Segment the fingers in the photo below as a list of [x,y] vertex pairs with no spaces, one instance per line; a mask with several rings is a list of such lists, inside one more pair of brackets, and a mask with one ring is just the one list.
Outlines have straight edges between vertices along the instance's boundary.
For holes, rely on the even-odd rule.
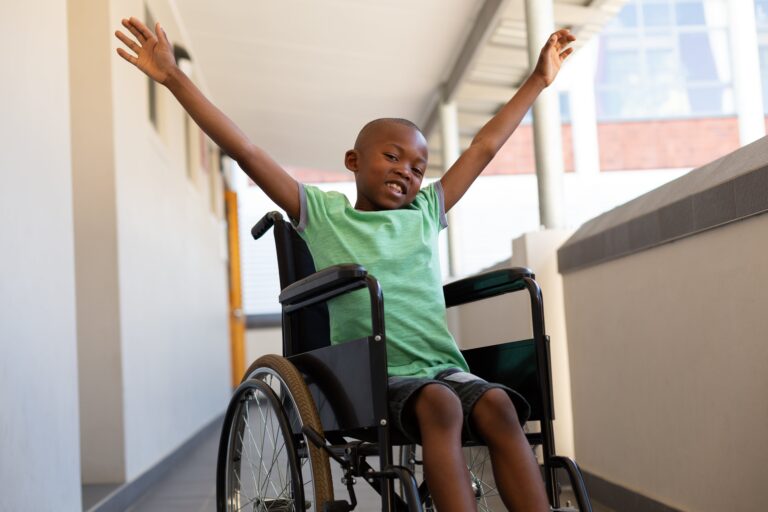
[[124,59],[130,63],[134,65],[138,65],[137,64],[138,59],[135,57],[131,55],[123,49],[121,48],[117,48],[117,53]]
[[132,25],[128,19],[122,19],[121,24],[128,30],[129,30],[138,41],[143,44],[144,41],[146,40],[138,29]]
[[576,37],[566,29],[562,31],[558,34],[558,43],[562,46],[567,45],[576,40]]
[[153,38],[154,34],[138,19],[134,17],[130,17],[129,19],[122,19],[121,22],[124,27],[130,31],[142,45],[148,40]]
[[565,60],[574,50],[570,47],[561,52],[559,56],[561,61]]
[[169,47],[172,46],[164,29],[160,24],[158,21],[156,24],[156,32]]
[[119,30],[115,32],[115,36],[134,52],[138,54],[141,48],[137,43],[120,31]]
[[576,40],[575,36],[567,29],[561,29],[551,34],[545,46],[555,46],[558,50],[563,48],[572,42]]
[[145,24],[135,17],[131,17],[129,20],[130,24],[136,28],[144,39],[150,39],[154,37],[154,34],[147,28]]

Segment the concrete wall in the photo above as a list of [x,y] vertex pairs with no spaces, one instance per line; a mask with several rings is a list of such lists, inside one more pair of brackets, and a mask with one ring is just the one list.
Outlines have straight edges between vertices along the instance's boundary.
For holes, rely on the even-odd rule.
[[[147,469],[224,411],[228,400],[230,375],[226,252],[224,222],[211,209],[208,173],[199,171],[188,177],[184,156],[184,113],[165,89],[159,88],[160,134],[152,127],[147,114],[147,78],[114,54],[112,60],[115,170],[120,300],[125,429],[126,475],[129,480]],[[167,2],[149,2],[155,18],[162,21],[171,40],[184,42]],[[119,19],[132,13],[142,14],[141,2],[117,0],[111,2],[109,28],[119,27]],[[106,45],[114,47],[117,42],[110,38]]]
[[[203,169],[198,130],[189,130],[195,144],[190,150],[192,166],[187,162],[185,114],[165,88],[158,88],[158,124],[154,127],[148,116],[148,78],[116,55],[114,35],[122,17],[144,15],[144,2],[119,0],[106,3],[95,0],[71,0],[69,6],[72,87],[74,179],[78,325],[84,483],[119,483],[133,479],[165,457],[224,410],[229,396],[229,351],[226,234],[219,198],[221,178],[213,165]],[[155,18],[161,20],[172,41],[184,43],[169,1],[147,2]]]
[[[546,333],[551,337],[550,347],[555,418],[554,425],[556,454],[574,457],[573,426],[568,349],[562,291],[562,281],[557,269],[556,249],[572,233],[567,230],[545,230],[525,234],[512,241],[512,258],[497,267],[527,267],[534,270],[544,298],[545,324]],[[449,327],[462,349],[486,346],[508,341],[528,339],[533,336],[529,295],[525,290],[452,308],[447,311]]]
[[72,189],[71,180],[66,1],[4,2],[0,8],[0,46],[6,49],[3,58],[3,79],[0,83],[0,234],[0,489],[0,510],[11,512],[26,510],[80,510],[79,453]]
[[[764,263],[768,244],[768,215],[757,212],[752,216],[623,257],[566,271],[563,277],[572,378],[576,449],[582,468],[610,482],[683,510],[710,511],[735,510],[742,511],[763,510],[760,498],[764,493],[764,461],[768,456],[768,408],[764,393],[768,387],[768,317],[764,314],[768,299],[768,268]],[[752,186],[741,199],[709,193],[708,203],[735,210],[752,201],[767,204],[764,141],[711,166],[712,178],[701,170],[661,191],[655,197],[673,196],[689,183],[714,180],[738,166],[760,169],[737,178],[752,181]]]
[[282,329],[279,327],[251,328],[246,331],[246,343],[245,362],[247,367],[255,360],[263,355],[270,354],[282,354]]

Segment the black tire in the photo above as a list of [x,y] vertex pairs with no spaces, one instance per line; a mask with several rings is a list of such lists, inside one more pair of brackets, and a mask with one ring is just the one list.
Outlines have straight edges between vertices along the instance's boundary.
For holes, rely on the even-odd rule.
[[[288,510],[303,510],[322,511],[324,503],[333,502],[333,490],[329,463],[327,454],[309,442],[301,432],[304,426],[310,427],[322,436],[323,432],[318,413],[311,395],[299,371],[285,358],[275,355],[266,355],[256,360],[246,372],[242,386],[251,381],[257,381],[265,384],[271,388],[279,402],[289,425],[288,431],[292,432],[293,442],[298,458],[301,485],[304,502],[303,506]],[[232,466],[237,462],[232,459],[232,453],[226,449],[231,443],[230,437],[237,432],[232,429],[233,421],[227,422],[230,414],[228,410],[222,435],[219,452],[219,464],[217,472],[217,501],[220,512],[230,510],[224,507],[227,503],[226,474],[232,474]],[[230,409],[234,408],[231,402]]]
[[304,510],[297,505],[304,503],[303,487],[301,479],[300,464],[289,423],[280,400],[266,383],[256,380],[249,380],[240,385],[236,391],[225,418],[224,431],[229,434],[222,437],[219,456],[225,460],[224,471],[220,471],[217,480],[217,498],[219,510],[231,511],[248,510],[291,511]]
[[[418,487],[424,480],[423,469],[423,465],[420,459],[421,455],[421,451],[420,446],[413,444],[408,444],[399,446],[399,465],[409,470],[414,477]],[[434,508],[428,491],[421,501],[421,505],[423,512],[434,512]],[[398,488],[398,494],[405,501],[406,497],[405,491],[401,482]]]

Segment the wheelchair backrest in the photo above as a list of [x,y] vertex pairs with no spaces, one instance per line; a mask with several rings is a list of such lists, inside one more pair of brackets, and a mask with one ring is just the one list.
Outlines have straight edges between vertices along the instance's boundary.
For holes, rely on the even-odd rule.
[[[282,290],[292,283],[308,276],[316,271],[314,262],[307,246],[289,222],[287,222],[279,212],[270,212],[251,230],[254,238],[260,237],[272,222],[276,248],[280,285]],[[330,332],[327,305],[321,303],[288,315],[283,315],[283,355],[287,357],[325,346],[330,345]]]

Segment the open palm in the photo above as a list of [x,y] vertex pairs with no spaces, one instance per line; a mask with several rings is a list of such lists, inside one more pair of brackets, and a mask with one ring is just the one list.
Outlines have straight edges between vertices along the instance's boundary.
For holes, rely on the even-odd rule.
[[155,29],[156,34],[151,31],[137,18],[122,19],[123,26],[130,31],[136,40],[131,38],[119,30],[115,32],[115,36],[127,46],[133,53],[132,54],[122,48],[117,48],[117,53],[124,59],[134,65],[154,80],[160,83],[164,83],[176,65],[172,47],[163,28],[157,23]]

